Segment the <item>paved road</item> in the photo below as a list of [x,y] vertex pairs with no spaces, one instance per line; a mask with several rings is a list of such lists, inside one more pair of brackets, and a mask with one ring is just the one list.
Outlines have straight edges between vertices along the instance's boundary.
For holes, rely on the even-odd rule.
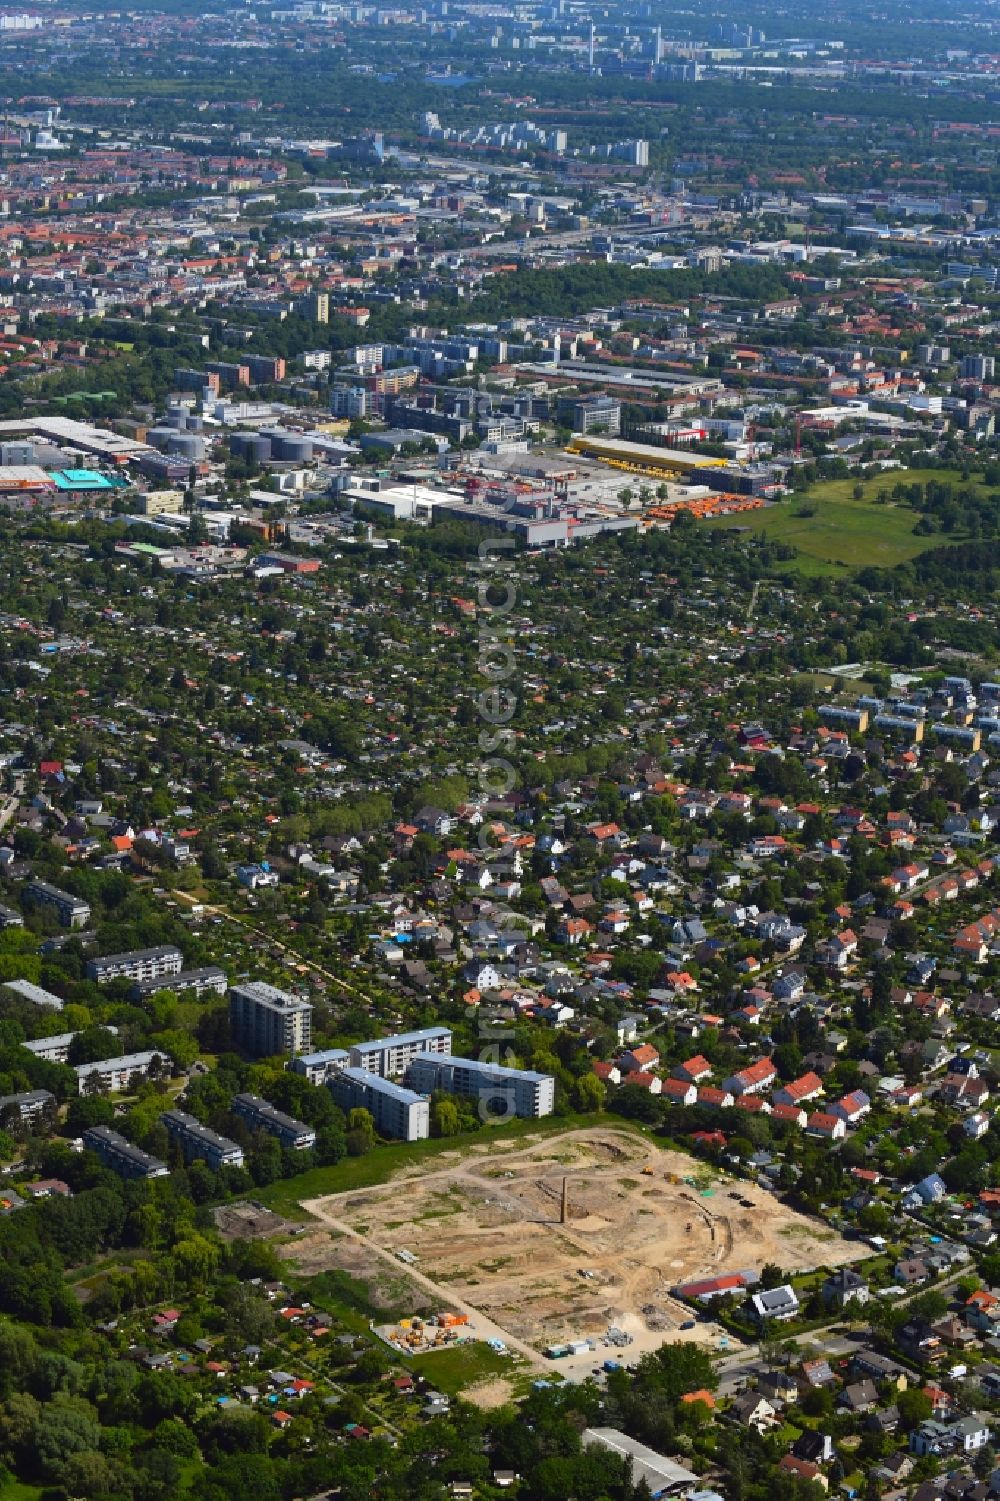
[[[716,1367],[720,1380],[719,1395],[731,1395],[738,1390],[749,1380],[762,1374],[768,1367],[761,1355],[760,1345],[755,1343],[747,1345],[718,1361]],[[796,1343],[801,1346],[812,1345],[817,1356],[838,1359],[861,1348],[861,1341],[841,1332],[846,1323],[842,1314],[838,1319],[828,1324],[795,1336]],[[969,1267],[954,1272],[942,1281],[915,1288],[894,1302],[893,1307],[904,1307],[927,1291],[949,1292],[962,1277],[969,1274]]]

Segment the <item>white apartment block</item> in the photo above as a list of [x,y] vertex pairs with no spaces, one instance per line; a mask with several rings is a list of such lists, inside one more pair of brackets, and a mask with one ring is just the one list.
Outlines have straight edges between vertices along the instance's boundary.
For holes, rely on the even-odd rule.
[[171,1067],[170,1059],[157,1051],[143,1051],[114,1058],[86,1063],[75,1066],[80,1094],[99,1093],[112,1093],[126,1090],[144,1080],[157,1068],[164,1074],[169,1074]]
[[348,1066],[333,1071],[328,1082],[336,1102],[345,1113],[355,1108],[364,1108],[371,1113],[376,1129],[380,1135],[406,1141],[425,1139],[429,1136],[429,1101],[419,1094],[363,1069]]
[[183,955],[177,946],[167,945],[153,948],[97,957],[87,961],[86,976],[101,985],[120,978],[127,978],[137,982],[146,982],[179,974],[183,967]]
[[309,1052],[312,1044],[312,1005],[265,982],[253,981],[235,985],[230,989],[230,1023],[235,1043],[254,1057],[268,1057],[283,1054],[294,1056]]
[[414,1059],[425,1053],[450,1057],[452,1048],[452,1032],[446,1027],[433,1027],[365,1042],[350,1047],[350,1067],[363,1069],[384,1078],[400,1078]]
[[554,1108],[554,1078],[537,1072],[506,1067],[476,1060],[423,1054],[414,1058],[407,1071],[405,1082],[408,1087],[427,1095],[439,1090],[458,1096],[482,1099],[491,1114],[535,1118],[551,1114]]

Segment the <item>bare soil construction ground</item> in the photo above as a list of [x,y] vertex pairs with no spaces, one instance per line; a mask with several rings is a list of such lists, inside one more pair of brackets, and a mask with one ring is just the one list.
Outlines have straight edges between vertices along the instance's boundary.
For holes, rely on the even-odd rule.
[[264,1239],[286,1234],[300,1234],[303,1228],[294,1222],[285,1219],[263,1206],[254,1202],[240,1202],[222,1206],[216,1210],[214,1215],[217,1228],[224,1239]]
[[[631,1358],[673,1337],[717,1343],[722,1330],[700,1320],[694,1330],[677,1332],[691,1311],[672,1296],[671,1288],[696,1277],[775,1263],[791,1273],[839,1265],[858,1257],[861,1249],[818,1222],[787,1208],[766,1190],[735,1180],[712,1177],[688,1156],[658,1149],[634,1133],[608,1125],[528,1141],[500,1142],[440,1156],[433,1171],[399,1175],[391,1183],[310,1201],[303,1207],[337,1233],[330,1237],[324,1264],[357,1271],[361,1247],[371,1270],[410,1277],[419,1290],[413,1303],[474,1313],[478,1329],[497,1336],[536,1365],[545,1346],[570,1340],[595,1339],[597,1351],[572,1360],[572,1367],[596,1365],[607,1355]],[[625,1331],[634,1341],[623,1351],[602,1349],[601,1340],[610,1325]],[[318,1269],[319,1236],[309,1236],[312,1268]],[[568,1198],[568,1217],[560,1222],[564,1179]],[[563,1360],[546,1368],[579,1375]],[[296,1261],[305,1249],[301,1244],[286,1250]],[[400,1251],[417,1258],[409,1267],[399,1260]],[[682,1181],[698,1173],[697,1187]]]

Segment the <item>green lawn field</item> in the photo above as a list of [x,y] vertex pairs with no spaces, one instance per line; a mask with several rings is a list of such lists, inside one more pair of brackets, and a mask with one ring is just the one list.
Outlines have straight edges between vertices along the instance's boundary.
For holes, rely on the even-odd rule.
[[914,535],[919,514],[905,505],[881,504],[874,499],[880,490],[890,491],[897,482],[912,483],[933,480],[963,484],[958,471],[893,470],[865,482],[865,499],[854,500],[855,479],[822,482],[804,494],[793,496],[761,511],[735,515],[706,523],[711,526],[748,529],[795,547],[798,557],[787,566],[802,574],[818,576],[866,566],[891,567],[907,561],[925,551],[963,540],[960,536]]
[[477,1134],[448,1138],[429,1139],[412,1143],[382,1143],[362,1157],[348,1157],[333,1166],[315,1168],[290,1179],[282,1180],[254,1192],[253,1198],[291,1221],[308,1219],[300,1204],[312,1198],[371,1187],[385,1183],[398,1171],[426,1163],[428,1170],[434,1170],[434,1159],[446,1152],[468,1154],[471,1148],[495,1141],[513,1142],[515,1148],[520,1138],[536,1139],[561,1132],[605,1126],[609,1129],[642,1132],[636,1123],[614,1117],[569,1114],[534,1120],[516,1120],[504,1125],[486,1127]]
[[483,1341],[471,1340],[465,1343],[408,1359],[407,1366],[417,1375],[422,1376],[447,1395],[460,1395],[466,1387],[476,1382],[498,1376],[511,1379],[523,1364],[521,1360],[510,1355],[500,1355]]

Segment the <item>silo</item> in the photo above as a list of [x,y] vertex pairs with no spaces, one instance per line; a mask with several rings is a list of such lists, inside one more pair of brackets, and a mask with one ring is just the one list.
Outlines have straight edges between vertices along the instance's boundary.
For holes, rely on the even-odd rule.
[[203,437],[197,433],[177,432],[170,437],[167,450],[171,454],[187,459],[193,463],[199,463],[205,459],[205,442]]
[[271,444],[268,437],[260,433],[240,432],[231,434],[229,441],[230,452],[233,457],[260,464],[266,462],[271,456]]
[[275,459],[300,464],[310,462],[313,457],[313,444],[311,439],[298,434],[280,433],[271,436],[272,455]]

